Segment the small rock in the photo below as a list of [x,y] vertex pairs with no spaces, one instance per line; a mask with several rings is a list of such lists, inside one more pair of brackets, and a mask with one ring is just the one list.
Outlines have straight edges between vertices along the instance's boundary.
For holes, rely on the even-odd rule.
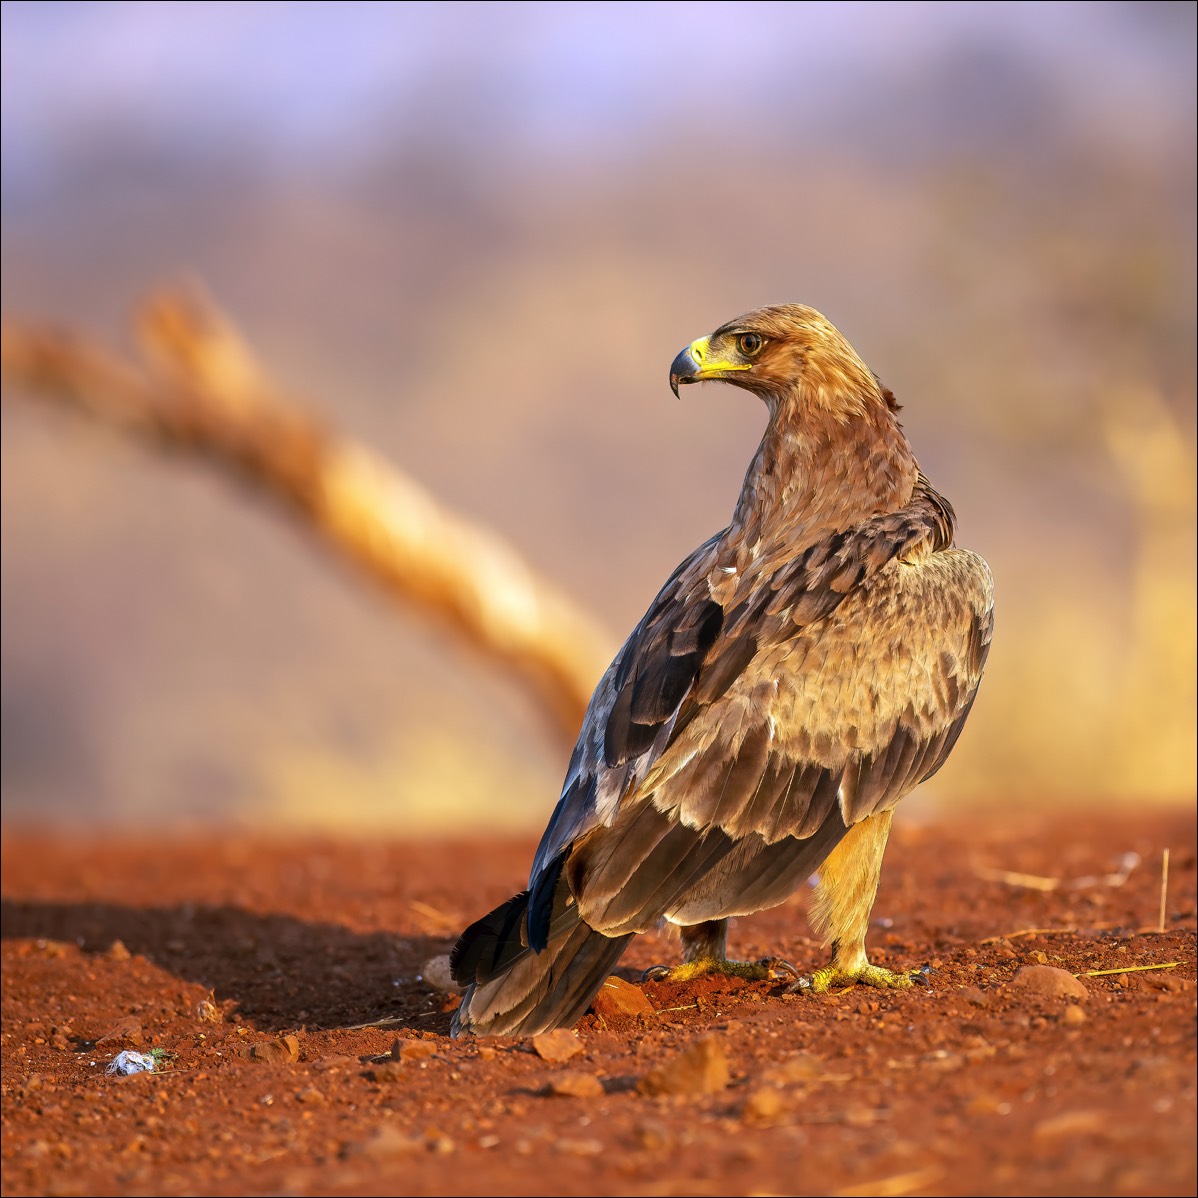
[[317,1072],[334,1072],[355,1069],[360,1065],[357,1057],[345,1055],[320,1058],[314,1062],[313,1067]]
[[763,1086],[750,1093],[746,1099],[742,1108],[742,1118],[748,1122],[767,1122],[776,1118],[781,1112],[784,1106],[783,1096],[779,1090],[771,1086]]
[[141,1022],[135,1017],[129,1016],[120,1020],[96,1041],[97,1046],[113,1043],[124,1043],[139,1046],[144,1043],[144,1036]]
[[299,1042],[296,1036],[288,1034],[275,1039],[254,1045],[251,1049],[251,1058],[259,1061],[279,1063],[291,1063],[297,1061],[299,1056]]
[[563,1028],[532,1036],[532,1044],[535,1052],[542,1059],[549,1062],[565,1062],[582,1051],[582,1046],[572,1031]]
[[961,1068],[965,1062],[965,1058],[962,1054],[942,1049],[937,1049],[921,1055],[919,1059],[922,1068],[944,1072],[950,1072]]
[[1147,986],[1153,989],[1164,992],[1179,992],[1185,989],[1185,980],[1163,971],[1152,971],[1143,973],[1142,980]]
[[580,1071],[571,1070],[559,1073],[550,1080],[547,1087],[547,1093],[554,1096],[571,1097],[587,1099],[602,1097],[604,1093],[603,1085],[599,1078],[591,1074]]
[[1089,998],[1089,993],[1085,986],[1067,970],[1045,965],[1023,966],[1018,970],[1011,984],[1015,988],[1025,990],[1034,995],[1049,998],[1072,998],[1083,1002]]
[[819,1078],[827,1072],[825,1062],[820,1058],[811,1054],[799,1052],[791,1055],[783,1061],[769,1069],[764,1075],[764,1080],[776,1086],[813,1081]]
[[297,1102],[307,1105],[319,1105],[325,1101],[325,1096],[322,1091],[313,1087],[308,1087],[296,1093]]
[[447,992],[454,992],[458,990],[457,983],[453,980],[450,968],[450,959],[446,953],[432,958],[425,962],[421,971],[423,981],[436,990]]
[[1087,1016],[1080,1006],[1070,1004],[1066,1008],[1062,1016],[1062,1023],[1073,1025],[1078,1025],[1087,1021]]
[[366,1140],[344,1145],[340,1154],[346,1158],[361,1157],[377,1160],[383,1160],[426,1150],[424,1137],[407,1134],[390,1125],[379,1126]]
[[595,1015],[606,1022],[611,1023],[654,1014],[654,1009],[648,998],[641,989],[613,975],[609,976],[592,1002],[592,1009]]
[[661,1151],[672,1148],[674,1143],[673,1137],[668,1127],[649,1119],[636,1125],[632,1132],[639,1147],[651,1151]]
[[395,1061],[406,1062],[427,1059],[437,1054],[438,1048],[436,1042],[402,1038],[396,1038],[391,1050],[391,1056]]
[[1011,1112],[1011,1103],[992,1093],[983,1092],[974,1095],[966,1105],[965,1109],[968,1113],[978,1115],[1005,1115]]
[[886,1113],[869,1106],[858,1104],[847,1107],[842,1113],[842,1120],[848,1127],[861,1128],[869,1127],[886,1117]]
[[405,1072],[403,1064],[400,1060],[388,1059],[373,1063],[366,1071],[365,1076],[371,1080],[381,1083],[390,1083],[400,1080]]
[[688,1049],[647,1074],[638,1082],[637,1091],[647,1096],[709,1094],[718,1092],[728,1085],[730,1078],[729,1068],[722,1046],[714,1038],[705,1038],[698,1041]]
[[124,943],[119,939],[115,939],[108,948],[105,955],[109,960],[118,961],[126,961],[130,959],[132,955]]
[[976,987],[970,986],[964,986],[957,993],[960,998],[971,1005],[980,1008],[990,1007],[991,997],[985,992]]
[[[997,1048],[982,1037],[974,1037],[968,1043],[964,1051],[964,1056],[967,1061],[975,1063],[991,1059],[997,1055]],[[1067,1009],[1076,1010],[1075,1006],[1071,1006]]]

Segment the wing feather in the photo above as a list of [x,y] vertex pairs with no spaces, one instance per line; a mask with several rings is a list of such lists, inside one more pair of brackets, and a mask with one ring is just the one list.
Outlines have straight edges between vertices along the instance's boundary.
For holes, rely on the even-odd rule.
[[[815,839],[829,850],[847,826],[892,805],[942,764],[968,714],[989,646],[992,597],[988,569],[976,555],[951,548],[951,523],[941,502],[918,495],[908,508],[822,538],[788,559],[730,574],[718,536],[699,548],[670,578],[596,689],[559,802],[535,860],[529,887],[565,853],[565,876],[589,925],[614,935],[650,924],[668,910],[717,910],[720,900],[703,889],[724,877],[727,902],[738,886],[741,905],[754,893],[778,901],[779,886],[800,884],[777,863],[778,878],[749,885],[757,853],[776,863],[791,860],[781,842]],[[538,902],[537,940],[545,934],[546,907]],[[792,858],[805,861],[818,846]]]

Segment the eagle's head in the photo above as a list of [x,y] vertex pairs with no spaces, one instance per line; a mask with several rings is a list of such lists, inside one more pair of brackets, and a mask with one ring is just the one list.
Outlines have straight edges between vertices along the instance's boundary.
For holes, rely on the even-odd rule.
[[691,343],[675,358],[670,368],[670,384],[676,396],[679,385],[709,380],[725,381],[759,394],[773,411],[796,405],[821,411],[843,422],[880,406],[895,411],[898,406],[843,336],[819,311],[800,305],[779,305],[757,308],[723,325],[716,331]]

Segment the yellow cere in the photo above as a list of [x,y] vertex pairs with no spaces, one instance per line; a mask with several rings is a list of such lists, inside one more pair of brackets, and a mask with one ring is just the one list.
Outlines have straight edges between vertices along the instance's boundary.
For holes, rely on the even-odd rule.
[[689,352],[692,358],[699,367],[699,377],[710,374],[733,371],[742,371],[751,369],[751,365],[733,363],[726,360],[706,360],[710,349],[710,337],[702,337],[691,343],[689,347]]

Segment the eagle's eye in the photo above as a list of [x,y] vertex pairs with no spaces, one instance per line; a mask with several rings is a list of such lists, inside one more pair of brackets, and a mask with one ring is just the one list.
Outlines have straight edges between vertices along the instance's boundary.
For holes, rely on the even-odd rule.
[[760,335],[751,332],[740,335],[738,339],[738,347],[742,354],[748,357],[756,355],[761,349],[764,343],[763,339]]

